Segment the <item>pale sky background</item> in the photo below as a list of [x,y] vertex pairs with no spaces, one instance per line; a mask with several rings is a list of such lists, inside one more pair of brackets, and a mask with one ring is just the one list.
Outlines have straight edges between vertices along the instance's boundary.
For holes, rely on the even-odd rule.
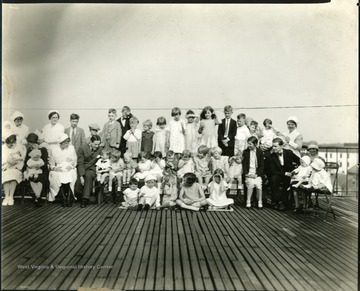
[[[358,8],[355,0],[335,0],[327,4],[266,5],[224,4],[155,5],[151,4],[3,4],[3,57],[2,80],[3,85],[2,120],[8,120],[12,112],[19,110],[25,114],[25,122],[31,130],[40,129],[48,122],[47,115],[50,108],[59,110],[61,118],[59,122],[68,128],[70,115],[73,111],[81,116],[79,126],[88,131],[88,124],[94,122],[102,126],[107,120],[107,110],[112,107],[120,111],[123,105],[128,105],[141,122],[149,118],[155,123],[158,116],[165,116],[169,121],[171,108],[177,106],[183,109],[183,116],[189,107],[197,113],[207,104],[217,108],[217,115],[223,119],[222,107],[230,103],[234,108],[291,106],[358,105]],[[358,141],[358,106],[334,108],[236,109],[233,117],[242,112],[261,123],[266,117],[271,118],[275,127],[285,131],[287,118],[293,114],[299,118],[298,128],[306,141],[315,139],[322,143]]]

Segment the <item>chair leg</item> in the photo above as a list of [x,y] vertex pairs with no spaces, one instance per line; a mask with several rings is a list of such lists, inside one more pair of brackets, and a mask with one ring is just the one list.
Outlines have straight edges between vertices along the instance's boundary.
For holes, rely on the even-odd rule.
[[21,205],[24,205],[24,203],[26,192],[26,185],[25,183],[27,182],[23,182],[24,184],[22,185],[21,194]]
[[325,194],[326,199],[328,203],[326,210],[325,217],[324,221],[325,221],[329,212],[332,212],[334,220],[336,220],[335,214],[331,204],[332,200],[332,196],[334,195],[330,194],[330,198],[327,197],[327,194]]

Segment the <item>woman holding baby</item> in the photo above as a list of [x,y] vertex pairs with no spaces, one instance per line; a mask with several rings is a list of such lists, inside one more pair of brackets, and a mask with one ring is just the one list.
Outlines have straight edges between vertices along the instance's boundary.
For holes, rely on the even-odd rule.
[[14,198],[13,198],[16,188],[17,184],[21,182],[23,178],[22,169],[24,164],[25,152],[25,147],[21,144],[17,144],[17,139],[15,134],[11,134],[5,139],[5,143],[2,147],[2,186],[4,190],[5,198],[2,203],[3,206],[14,205]]
[[76,169],[77,161],[77,156],[74,147],[70,143],[70,139],[66,133],[62,133],[58,139],[59,145],[51,150],[49,163],[50,165],[50,173],[49,177],[50,185],[49,202],[54,201],[56,196],[60,189],[62,194],[63,202],[63,207],[67,206],[71,206],[69,198],[74,196],[74,187],[77,177]]

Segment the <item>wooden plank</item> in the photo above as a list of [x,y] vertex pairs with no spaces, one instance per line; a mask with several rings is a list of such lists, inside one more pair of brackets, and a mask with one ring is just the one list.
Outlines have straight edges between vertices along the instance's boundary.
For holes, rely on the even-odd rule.
[[159,239],[159,247],[157,257],[156,273],[155,286],[155,290],[164,290],[165,278],[165,255],[166,241],[165,243],[166,235],[166,221],[167,217],[166,212],[161,212],[160,236]]
[[[281,241],[287,249],[288,248],[292,246],[290,245],[289,244],[289,240],[290,242],[289,238],[285,241],[286,240],[281,240]],[[279,245],[274,246],[276,247],[277,252],[281,251],[281,248],[279,248]],[[319,274],[321,275],[325,278],[323,279],[326,280],[326,277],[324,277],[323,273],[327,271],[322,270],[323,272]],[[329,286],[326,286],[330,289],[334,288],[332,286],[334,285],[330,284]],[[327,276],[330,276],[330,280],[332,278],[331,274],[328,273]],[[276,214],[281,215],[281,213],[278,213],[274,212],[271,214]],[[276,241],[278,244],[280,240],[278,239]],[[279,221],[279,218],[277,218],[277,221]],[[286,220],[282,220],[280,221],[284,221]],[[261,225],[261,222],[260,223]],[[274,234],[274,231],[273,232]],[[329,277],[328,278],[329,280]]]
[[214,258],[206,239],[205,235],[201,228],[200,223],[198,219],[198,213],[193,212],[192,214],[193,222],[194,225],[198,236],[200,241],[200,244],[204,252],[205,256],[205,258],[212,281],[215,289],[225,290],[226,289],[220,272]]
[[[70,242],[61,252],[59,256],[54,257],[54,261],[61,266],[76,266],[76,268],[67,270],[56,268],[47,274],[46,280],[42,281],[39,277],[31,283],[28,287],[35,290],[40,289],[47,290],[54,286],[58,286],[63,283],[70,285],[72,280],[75,278],[82,278],[82,276],[78,276],[78,270],[82,273],[88,274],[92,273],[95,269],[98,252],[102,249],[99,245],[102,238],[102,232],[110,228],[111,224],[108,223],[109,221],[108,217],[113,215],[116,210],[114,207],[110,209],[107,207],[103,207],[103,216],[97,219],[95,223],[90,223],[84,228],[88,230],[81,232],[76,238],[76,240]],[[81,269],[77,266],[82,265],[78,262],[84,257],[88,259],[86,265],[95,267],[93,268],[87,268]],[[83,285],[79,284],[78,287]]]
[[[71,228],[66,228],[61,231],[62,235],[59,235],[56,231],[49,235],[44,243],[40,245],[40,250],[36,250],[36,252],[30,248],[29,251],[29,258],[28,263],[36,265],[51,266],[60,257],[64,255],[64,251],[67,245],[67,242],[81,228],[81,224],[76,226],[71,225]],[[14,283],[9,285],[9,289],[16,288],[17,285],[28,286],[37,278],[40,278],[37,280],[43,280],[47,279],[49,273],[51,273],[52,269],[48,269],[36,270],[28,269],[17,275]],[[54,225],[59,225],[66,224],[66,218],[63,220],[56,217],[56,211],[50,219]],[[102,212],[99,212],[95,215],[103,215]],[[36,274],[36,276],[32,275]]]
[[141,217],[141,213],[134,211],[129,213],[128,221],[131,222],[126,224],[123,229],[122,229],[118,238],[115,243],[120,245],[120,251],[115,259],[113,266],[105,282],[105,287],[110,289],[114,289],[115,284],[119,277],[122,267],[125,262],[125,259],[131,245],[132,244],[136,229],[136,227]]
[[121,229],[124,225],[124,221],[125,213],[118,210],[116,206],[113,206],[112,211],[108,215],[102,226],[99,226],[98,231],[94,232],[93,236],[97,235],[97,238],[89,246],[83,256],[75,258],[67,264],[71,265],[75,263],[79,266],[92,266],[96,267],[92,269],[80,268],[73,270],[66,275],[66,281],[61,282],[57,279],[51,284],[53,285],[60,286],[60,289],[65,290],[78,286],[87,287],[93,286],[102,287],[104,282],[103,277],[104,279],[104,272],[106,275],[110,272],[110,268],[102,268],[100,269],[96,266],[112,266],[113,257],[110,261],[106,261],[110,252],[116,253],[119,249],[114,243]]
[[147,271],[145,279],[144,288],[146,290],[153,290],[155,287],[155,279],[157,262],[156,259],[158,254],[159,248],[160,225],[161,217],[161,211],[160,213],[156,213],[152,238],[151,245],[151,251],[149,259]]
[[[182,270],[186,268],[185,267],[182,263],[183,263],[182,257],[186,261],[185,253],[183,256],[180,255],[180,248],[178,234],[178,227],[177,222],[178,222],[175,211],[167,211],[171,214],[172,230],[172,239],[173,257],[174,279],[174,289],[177,290],[184,290],[185,288],[184,281],[186,281],[185,275],[184,275]],[[190,279],[187,275],[188,283],[188,284],[192,284],[192,279],[190,274]]]
[[166,218],[166,225],[165,250],[165,271],[164,286],[164,290],[173,290],[174,288],[174,279],[173,258],[173,251],[172,232],[172,228],[171,215],[170,211],[166,211],[168,212],[165,212]]
[[220,241],[218,235],[222,232],[214,220],[214,217],[218,218],[216,214],[211,212],[208,212],[199,215],[201,225],[203,226],[204,232],[208,234],[206,236],[214,257],[215,257],[215,263],[217,264],[223,279],[224,284],[227,290],[243,290],[244,286],[238,276],[232,263],[236,258],[233,253],[230,249],[226,252],[224,248],[227,244],[225,240]]
[[148,212],[147,221],[149,221],[149,225],[147,226],[145,225],[143,230],[148,230],[146,236],[143,246],[141,246],[141,241],[139,246],[144,248],[143,249],[143,254],[141,259],[139,268],[138,273],[135,279],[136,279],[136,283],[134,285],[134,289],[137,290],[143,290],[145,285],[145,281],[147,276],[147,271],[150,259],[151,253],[154,251],[152,247],[152,242],[154,234],[154,228],[156,228],[155,222],[157,214],[157,210],[152,210]]
[[[179,241],[182,247],[182,253],[186,253],[188,251],[187,255],[189,259],[189,269],[193,277],[193,282],[194,286],[193,290],[206,290],[203,280],[208,280],[209,282],[208,286],[212,284],[206,269],[200,268],[200,259],[204,264],[204,260],[201,253],[197,253],[194,245],[193,236],[191,232],[188,219],[185,211],[177,211],[177,216],[180,216],[179,219],[183,224],[183,232],[179,231]],[[187,245],[187,249],[185,251],[185,245]],[[187,288],[187,283],[185,280],[185,285]],[[184,264],[184,270],[186,265]]]

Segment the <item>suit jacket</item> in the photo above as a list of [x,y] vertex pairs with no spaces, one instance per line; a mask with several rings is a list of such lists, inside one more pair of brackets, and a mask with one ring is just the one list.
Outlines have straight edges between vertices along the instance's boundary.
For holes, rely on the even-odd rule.
[[300,164],[300,158],[294,154],[291,150],[283,149],[284,164],[282,167],[280,163],[279,156],[275,153],[271,153],[267,160],[268,166],[269,175],[271,176],[275,175],[284,176],[286,172],[290,172],[296,168],[296,166]]
[[110,146],[115,147],[117,143],[120,144],[122,133],[121,127],[119,122],[115,120],[110,126],[110,123],[109,122],[105,123],[102,131],[100,135],[101,139],[103,143],[107,140],[109,141],[110,145]]
[[[86,143],[85,134],[83,129],[78,127],[76,129],[76,133],[74,138],[71,142],[75,149],[75,151],[79,151],[78,150],[82,145]],[[65,129],[65,132],[71,139],[70,132],[71,127]]]
[[125,134],[130,128],[130,121],[129,121],[132,116],[132,114],[129,114],[125,119],[125,125],[122,124],[121,119],[122,117],[116,120],[119,122],[121,128],[122,134],[121,140],[120,143],[119,149],[125,149],[126,147],[126,141],[123,137]]
[[[235,143],[235,138],[237,130],[237,124],[235,120],[231,118],[230,121],[229,125],[228,138],[230,139],[228,143],[229,148],[230,147],[234,147]],[[222,123],[218,126],[218,143],[221,148],[223,145],[222,140],[224,139],[226,122],[225,123],[225,119],[226,118],[222,119]]]
[[95,165],[98,159],[97,156],[100,155],[101,151],[102,151],[102,147],[100,147],[94,152],[93,153],[91,148],[89,144],[85,144],[81,146],[77,152],[78,173],[79,177],[84,176],[87,170],[91,170],[96,171],[96,167]]
[[[257,166],[256,171],[256,175],[261,177],[262,176],[264,175],[264,156],[262,150],[261,150],[258,148],[256,148]],[[250,167],[250,148],[249,150],[248,148],[244,150],[243,155],[243,159],[242,163],[243,169],[243,174],[245,175],[249,173]]]

